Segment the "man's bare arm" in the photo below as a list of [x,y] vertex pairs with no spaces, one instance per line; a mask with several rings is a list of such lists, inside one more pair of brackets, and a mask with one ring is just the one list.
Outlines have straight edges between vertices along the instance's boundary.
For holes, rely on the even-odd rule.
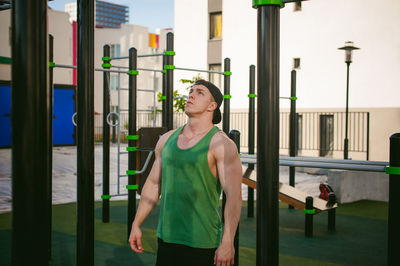
[[240,217],[242,203],[241,190],[242,170],[241,163],[236,146],[225,134],[219,134],[217,143],[215,147],[215,154],[218,176],[222,187],[226,195],[226,202],[224,214],[225,221],[222,242],[216,253],[215,262],[218,265],[233,264],[234,256],[233,242]]
[[169,136],[172,134],[172,130],[162,136],[157,143],[155,150],[155,160],[153,164],[152,168],[146,181],[141,193],[141,197],[134,221],[133,222],[130,236],[129,241],[132,249],[136,252],[142,253],[143,251],[141,243],[141,234],[140,227],[143,222],[157,203],[159,198],[159,192],[161,177],[161,152],[164,145]]

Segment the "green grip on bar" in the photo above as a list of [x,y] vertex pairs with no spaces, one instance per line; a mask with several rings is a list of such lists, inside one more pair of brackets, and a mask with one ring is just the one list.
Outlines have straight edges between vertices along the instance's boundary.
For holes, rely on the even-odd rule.
[[138,185],[126,185],[126,188],[129,190],[137,190],[138,189]]
[[315,209],[304,209],[304,213],[307,214],[315,214]]
[[174,56],[176,55],[175,51],[166,51],[165,50],[164,55],[168,55],[167,56],[169,55]]
[[228,71],[224,71],[224,75],[230,76],[231,74],[232,76],[232,72]]
[[111,197],[111,195],[101,195],[101,199],[110,199]]
[[162,69],[162,73],[165,74],[166,72],[165,68],[163,71]]
[[48,65],[50,67],[55,67],[56,66],[55,62],[49,62]]
[[162,100],[166,100],[166,96],[164,95],[159,98]]
[[256,94],[248,94],[248,97],[251,98],[256,98]]
[[223,98],[226,99],[230,99],[233,97],[230,95],[223,95]]
[[164,65],[164,70],[168,70],[167,69],[171,70],[175,69],[175,66],[173,65]]
[[292,96],[291,98],[290,96],[290,100],[296,101],[298,98],[296,96]]
[[127,135],[126,138],[128,140],[138,140],[139,138],[139,136],[137,135]]
[[104,56],[106,57],[102,57],[102,61],[111,61],[111,58],[109,57]]
[[137,170],[127,170],[126,173],[128,175],[136,175]]
[[110,68],[113,66],[109,63],[103,63],[102,66],[104,68]]
[[130,75],[137,75],[140,73],[136,70],[129,70],[128,73]]
[[133,152],[137,151],[137,147],[126,147],[126,150],[129,151]]
[[258,6],[267,5],[279,5],[281,7],[285,6],[284,5],[282,1],[283,0],[253,0],[253,2],[252,7],[255,8]]
[[386,173],[392,175],[400,175],[400,167],[391,167],[389,166],[385,168]]

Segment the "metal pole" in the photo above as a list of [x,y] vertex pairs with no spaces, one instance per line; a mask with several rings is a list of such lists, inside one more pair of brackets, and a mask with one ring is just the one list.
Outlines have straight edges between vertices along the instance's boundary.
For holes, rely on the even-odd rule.
[[305,211],[305,236],[308,237],[312,237],[313,235],[313,216],[315,211],[313,207],[313,197],[309,196],[306,198]]
[[[234,258],[234,265],[239,265],[239,222],[238,224],[234,238],[235,257]],[[239,154],[240,152],[240,132],[237,130],[231,130],[229,133],[229,137],[236,145]],[[223,214],[224,216],[224,213]]]
[[[223,121],[223,131],[227,134],[229,134],[230,122],[230,75],[224,75],[224,94]],[[230,59],[225,57],[224,62],[224,72],[229,72],[230,70]]]
[[11,122],[12,130],[12,265],[48,265],[47,240],[44,236],[48,233],[48,183],[49,129],[49,94],[47,41],[48,37],[47,28],[47,1],[31,1],[13,0],[11,14],[12,28],[12,101]]
[[[48,213],[47,220],[48,218],[47,233],[46,237],[47,239],[47,249],[48,255],[47,259],[50,260],[51,258],[51,254],[52,220],[52,159],[53,137],[53,92],[54,88],[53,81],[53,69],[51,66],[49,69],[49,91],[48,102],[49,100],[48,107],[49,117],[48,119],[49,125],[47,129],[48,131],[48,164],[47,189],[47,209]],[[54,51],[53,47],[54,41],[54,37],[51,35],[49,35],[49,62],[53,62],[54,58]]]
[[350,62],[346,62],[347,66],[347,76],[346,95],[346,108],[345,127],[345,132],[344,149],[344,159],[348,159],[348,113],[349,95],[349,70]]
[[257,243],[256,258],[257,266],[274,265],[279,265],[279,211],[278,207],[279,179],[279,29],[280,7],[281,1],[275,1],[274,4],[254,4],[258,11],[257,58],[257,104],[258,108],[257,125],[257,225]]
[[[131,136],[136,135],[137,129],[137,75],[129,75],[129,125],[128,134]],[[131,228],[134,218],[136,214],[136,190],[132,189],[128,189],[128,209],[127,232],[127,239],[129,239]],[[136,70],[137,66],[137,50],[134,48],[129,48],[129,66],[130,70]],[[128,151],[128,170],[136,170],[136,152],[132,151]],[[128,185],[136,185],[136,176],[133,174],[128,174]],[[128,147],[136,147],[136,139],[128,139]]]
[[[167,65],[167,56],[165,55],[163,55],[162,60],[163,69],[162,80],[162,96],[165,97],[166,95],[167,87],[166,78],[166,74],[165,65]],[[163,97],[162,99],[162,127],[167,127],[167,114],[166,101]]]
[[[230,76],[228,75],[224,75],[224,93],[223,122],[223,130],[227,135],[229,134],[230,122]],[[230,69],[230,59],[225,57],[224,62],[224,72],[228,71],[229,73]],[[223,193],[222,202],[222,213],[224,213],[226,201],[226,197],[225,193]],[[224,215],[222,215],[222,220],[224,223]]]
[[366,149],[367,150],[366,153],[366,159],[368,162],[369,158],[369,147],[370,131],[370,114],[368,111],[367,116],[367,130],[366,143],[367,141],[366,146],[367,146]]
[[[103,184],[102,207],[102,219],[103,223],[109,223],[110,209],[109,197],[110,191],[110,166],[110,128],[107,122],[107,116],[110,112],[110,90],[109,86],[110,82],[110,72],[103,72],[103,135]],[[110,68],[107,64],[111,63],[109,59],[110,55],[110,45],[103,45],[103,67],[108,69]]]
[[[168,130],[172,130],[173,128],[173,67],[170,67],[166,69],[166,83],[167,87],[166,92],[166,126]],[[167,35],[167,43],[166,45],[167,51],[173,51],[174,49],[174,35],[172,32],[168,32]],[[166,58],[166,62],[168,66],[173,66],[174,64],[174,60],[173,55],[167,55]]]
[[[248,148],[248,154],[255,154],[255,148],[254,150],[255,142],[255,95],[255,66],[251,64],[249,71],[249,113],[249,125]],[[254,189],[248,186],[248,196],[247,217],[254,217]],[[254,164],[248,164],[248,168],[254,170]]]
[[[290,130],[289,135],[290,133],[289,140],[290,144],[289,145],[289,154],[292,158],[296,156],[296,125],[297,127],[296,118],[296,70],[292,70],[291,73],[291,96],[290,117]],[[295,167],[291,166],[289,168],[289,185],[293,187],[295,187]],[[289,209],[294,209],[293,205],[288,205]]]
[[78,56],[77,60],[78,92],[77,125],[77,266],[90,266],[94,265],[94,55],[94,0],[78,0]]
[[398,210],[400,202],[400,198],[397,189],[400,184],[400,133],[395,133],[390,138],[390,161],[389,184],[388,224],[388,265],[397,265],[398,261],[398,251],[397,246],[398,240],[400,236],[400,219],[398,214]]

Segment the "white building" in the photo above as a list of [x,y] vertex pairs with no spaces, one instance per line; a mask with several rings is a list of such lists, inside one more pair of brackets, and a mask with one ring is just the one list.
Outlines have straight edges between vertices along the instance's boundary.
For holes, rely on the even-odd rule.
[[[382,2],[370,0],[335,0],[302,1],[300,6],[290,3],[280,10],[280,96],[290,96],[290,75],[295,59],[299,66],[297,70],[297,112],[344,112],[346,100],[346,65],[344,61],[344,52],[338,48],[344,46],[345,41],[353,41],[354,45],[362,49],[353,52],[353,62],[350,66],[349,105],[350,112],[369,112],[370,117],[369,144],[369,160],[388,160],[389,138],[391,134],[400,131],[400,94],[398,73],[400,73],[400,31],[398,27],[400,23],[400,2],[396,0]],[[206,69],[214,69],[219,66],[223,70],[223,59],[227,57],[231,58],[231,103],[232,111],[246,110],[248,106],[247,98],[249,82],[249,65],[257,63],[257,10],[252,7],[252,0],[210,0],[206,1],[186,0],[175,0],[175,45],[177,53],[175,59],[176,65]],[[342,137],[338,131],[339,126],[335,115],[335,126],[332,130],[335,142],[342,142]],[[281,112],[288,111],[290,104],[288,100],[280,100]],[[350,157],[365,159],[365,152],[350,152]],[[318,151],[304,150],[299,152],[304,155],[317,155]],[[320,146],[321,137],[314,133],[315,146]],[[341,157],[343,152],[339,150],[331,152],[330,156]],[[349,129],[355,131],[359,125],[351,125]],[[281,139],[287,138],[285,134],[281,129]],[[286,153],[287,149],[282,149],[281,153]],[[317,118],[317,128],[320,123]]]

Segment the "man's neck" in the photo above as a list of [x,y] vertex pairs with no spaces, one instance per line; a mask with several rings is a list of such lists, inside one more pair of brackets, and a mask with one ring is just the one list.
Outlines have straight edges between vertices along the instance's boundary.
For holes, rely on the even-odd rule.
[[186,126],[185,127],[185,131],[186,135],[195,135],[200,134],[206,132],[208,132],[213,126],[212,122],[207,118],[208,119],[204,119],[197,117],[190,117]]

